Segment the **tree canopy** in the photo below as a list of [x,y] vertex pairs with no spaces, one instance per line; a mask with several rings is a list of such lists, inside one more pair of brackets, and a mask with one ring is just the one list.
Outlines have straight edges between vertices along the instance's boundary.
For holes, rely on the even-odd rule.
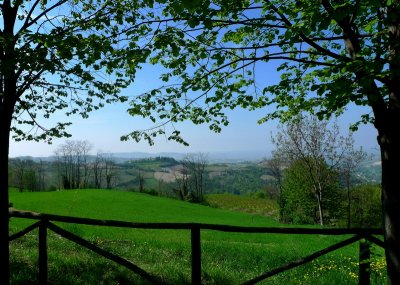
[[126,101],[126,97],[120,95],[120,91],[133,82],[137,67],[145,61],[149,51],[145,47],[149,30],[146,24],[148,20],[140,13],[141,4],[137,1],[41,1],[3,1],[1,5],[1,13],[3,20],[1,30],[0,63],[2,106],[9,105],[13,114],[13,139],[18,140],[49,140],[53,137],[69,136],[65,128],[70,122],[59,122],[54,126],[47,126],[45,120],[61,109],[67,115],[78,114],[84,118],[88,118],[88,113],[102,107],[106,104],[121,101]]
[[[163,15],[176,19],[174,24],[160,24],[151,47],[156,50],[151,59],[151,63],[163,65],[168,71],[160,77],[167,84],[139,96],[132,101],[131,114],[151,117],[158,125],[148,130],[134,132],[129,135],[136,139],[144,138],[151,141],[153,134],[162,133],[165,123],[192,120],[195,124],[206,123],[214,131],[219,132],[223,126],[229,123],[224,111],[239,106],[251,110],[264,107],[266,114],[259,122],[277,118],[286,120],[305,111],[317,114],[322,119],[342,112],[350,102],[356,105],[379,105],[388,103],[388,88],[385,84],[391,77],[389,63],[393,61],[390,55],[390,38],[381,32],[390,24],[389,10],[395,9],[394,4],[384,1],[283,1],[197,1],[196,4],[183,2],[165,4]],[[279,72],[281,80],[275,84],[268,81],[268,74],[258,74],[259,68],[276,60],[277,70],[267,72]],[[373,122],[375,117],[368,113],[353,122]],[[181,141],[177,130],[169,138]],[[365,89],[374,88],[374,96],[366,94]]]
[[[302,188],[307,192],[313,193],[317,201],[319,220],[320,224],[324,226],[324,208],[325,200],[335,187],[332,187],[343,167],[344,163],[351,160],[350,155],[356,152],[353,145],[354,141],[352,138],[351,133],[346,137],[341,134],[337,123],[329,124],[329,121],[320,121],[315,117],[302,117],[298,116],[292,121],[280,126],[279,131],[272,140],[276,148],[274,155],[294,166],[295,171],[288,171],[289,177],[294,177],[290,180],[298,180],[298,185],[303,184]],[[297,177],[303,175],[302,182]],[[300,168],[302,171],[296,171]]]
[[[373,123],[377,131],[382,161],[382,197],[384,213],[386,254],[389,284],[400,284],[400,224],[398,220],[398,208],[400,204],[400,187],[397,170],[400,165],[400,80],[400,1],[369,0],[365,1],[351,0],[332,1],[328,0],[281,1],[275,0],[212,0],[196,1],[161,1],[163,17],[173,18],[174,22],[160,22],[151,45],[153,51],[151,62],[165,67],[168,71],[160,77],[167,84],[139,96],[131,102],[130,114],[151,118],[156,125],[152,128],[135,131],[121,138],[145,139],[152,143],[154,135],[166,133],[165,124],[188,120],[198,124],[208,124],[211,130],[218,132],[229,122],[224,110],[241,107],[251,110],[262,107],[266,114],[259,122],[275,119],[286,121],[303,112],[313,113],[320,118],[327,118],[334,114],[341,114],[348,105],[368,106],[370,111],[355,119],[354,130],[361,123]],[[268,82],[268,74],[259,74],[259,65],[277,63],[276,72],[280,72],[280,82]],[[170,139],[185,143],[177,128],[167,135]]]
[[[283,200],[280,206],[281,220],[288,223],[303,224],[307,224],[320,223],[321,219],[325,221],[325,224],[330,224],[330,221],[337,220],[340,216],[340,198],[337,177],[332,173],[330,179],[326,181],[322,189],[318,190],[323,195],[323,199],[316,199],[319,193],[316,192],[312,177],[307,165],[303,160],[295,160],[284,172],[282,198]],[[333,172],[325,163],[325,172]]]
[[[224,109],[240,107],[250,109],[265,108],[266,115],[259,122],[277,118],[285,121],[304,111],[313,113],[322,118],[341,113],[350,103],[370,107],[371,113],[364,114],[358,121],[373,123],[377,130],[382,156],[382,197],[384,209],[386,255],[390,284],[400,284],[400,224],[398,220],[398,208],[400,204],[400,184],[397,177],[400,163],[400,68],[400,13],[399,1],[366,0],[314,1],[241,0],[143,1],[11,1],[0,1],[2,24],[0,28],[0,160],[2,170],[7,168],[10,128],[14,130],[14,139],[48,139],[52,136],[67,136],[65,129],[69,122],[61,122],[50,128],[41,125],[40,116],[47,118],[58,110],[87,117],[88,112],[118,100],[126,100],[117,93],[133,81],[136,68],[151,55],[151,62],[165,67],[168,71],[161,77],[166,85],[134,98],[129,109],[130,114],[149,117],[157,124],[154,129],[133,132],[121,138],[147,139],[151,143],[154,135],[166,133],[163,127],[166,123],[190,120],[197,124],[207,123],[214,132],[229,123]],[[7,173],[0,175],[0,248],[2,284],[6,284],[8,247],[8,214]],[[257,74],[259,64],[269,64],[276,60],[281,77],[278,83],[268,84],[267,74]],[[176,128],[168,138],[186,143]]]
[[146,46],[151,39],[151,27],[152,15],[142,12],[153,1],[86,1],[64,0],[53,1],[39,0],[28,1],[20,0],[14,1],[0,1],[0,83],[0,163],[2,171],[0,175],[0,273],[0,284],[9,284],[8,213],[8,178],[7,173],[10,136],[16,141],[23,140],[44,140],[51,141],[52,137],[70,136],[65,128],[71,123],[58,120],[54,126],[48,126],[46,120],[58,111],[64,112],[67,116],[77,114],[86,119],[91,111],[101,108],[106,104],[121,101],[126,101],[126,97],[120,95],[120,91],[134,81],[136,71],[151,52]]

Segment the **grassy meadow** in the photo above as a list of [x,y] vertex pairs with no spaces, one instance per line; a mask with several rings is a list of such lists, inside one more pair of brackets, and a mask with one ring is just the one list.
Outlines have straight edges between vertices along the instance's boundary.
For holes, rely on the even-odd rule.
[[[283,226],[274,219],[261,215],[251,214],[201,205],[139,193],[105,190],[74,190],[54,192],[20,192],[10,190],[10,200],[16,209],[80,217],[138,222],[193,222],[245,226],[273,227]],[[346,238],[345,237],[315,236],[295,236],[291,235],[226,233],[215,231],[201,231],[202,257],[202,284],[238,284],[279,266],[307,255]],[[131,261],[155,276],[164,284],[190,284],[191,265],[190,244],[190,232],[183,230],[142,230],[98,227],[57,223],[62,227],[102,247]],[[51,232],[48,240],[49,264],[49,284],[148,284],[144,280],[120,266],[77,246]],[[358,244],[355,244],[320,258],[310,264],[288,271],[259,284],[358,284],[357,273]],[[11,243],[12,284],[33,284],[37,274],[37,229],[26,236]],[[372,284],[385,284],[384,273],[383,251],[374,247],[372,269]],[[9,223],[12,234],[34,222],[28,220],[12,218]],[[242,203],[250,203],[245,198]]]
[[277,203],[275,200],[259,198],[251,196],[239,195],[225,193],[223,194],[210,194],[206,195],[206,202],[209,206],[218,208],[227,209],[233,211],[243,212],[247,213],[260,215],[270,217],[275,219],[279,219],[279,211]]

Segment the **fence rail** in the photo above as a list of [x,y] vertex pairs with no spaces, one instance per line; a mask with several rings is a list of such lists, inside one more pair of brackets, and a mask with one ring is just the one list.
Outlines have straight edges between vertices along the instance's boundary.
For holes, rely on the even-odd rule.
[[[183,230],[191,230],[191,236],[192,272],[191,277],[192,284],[201,284],[201,230],[212,230],[226,232],[249,233],[289,234],[304,235],[353,235],[353,236],[340,242],[307,256],[274,269],[243,283],[244,284],[254,284],[287,270],[300,266],[328,253],[356,242],[364,239],[381,247],[385,247],[383,241],[373,235],[383,235],[383,229],[350,229],[336,228],[322,229],[270,227],[247,227],[223,225],[195,223],[139,223],[123,221],[93,219],[76,217],[37,213],[28,211],[21,211],[9,208],[9,216],[13,218],[26,218],[39,221],[21,231],[10,236],[9,239],[11,241],[21,237],[39,227],[39,284],[46,284],[48,279],[47,252],[47,230],[50,230],[86,248],[127,268],[154,284],[161,284],[157,277],[150,274],[131,262],[121,257],[111,253],[68,231],[51,222],[58,222],[99,226],[144,229]],[[369,271],[370,266],[369,261],[370,251],[369,244],[365,242],[360,242],[359,267],[359,284],[370,284]]]

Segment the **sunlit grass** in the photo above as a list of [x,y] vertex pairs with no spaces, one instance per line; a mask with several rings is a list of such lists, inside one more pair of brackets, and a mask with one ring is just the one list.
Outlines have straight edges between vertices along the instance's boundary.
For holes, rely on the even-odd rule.
[[[74,190],[70,191],[35,193],[23,193],[11,192],[11,200],[17,209],[64,215],[103,219],[122,220],[136,222],[191,222],[247,226],[271,227],[282,226],[276,220],[259,215],[253,215],[220,209],[137,193],[101,190]],[[202,250],[202,284],[238,284],[265,272],[324,248],[346,238],[342,237],[259,234],[225,233],[217,231],[203,230],[201,234]],[[185,230],[142,230],[98,227],[57,223],[64,228],[98,245],[131,261],[155,276],[164,284],[190,284],[191,271],[190,231]],[[142,279],[122,267],[79,247],[55,234],[49,234],[49,281],[53,284],[147,284]],[[266,284],[357,284],[358,280],[351,274],[357,274],[358,243],[316,260],[312,263],[286,272],[270,279]],[[12,243],[11,253],[13,284],[28,284],[37,277],[37,230],[27,236]],[[376,249],[372,265],[374,284],[384,284],[384,265],[381,251]],[[12,218],[10,225],[12,233],[33,222],[31,221]]]
[[278,218],[278,206],[276,201],[254,197],[248,196],[242,196],[231,194],[210,194],[206,196],[206,201],[210,206],[223,209],[261,215],[269,217],[276,219]]

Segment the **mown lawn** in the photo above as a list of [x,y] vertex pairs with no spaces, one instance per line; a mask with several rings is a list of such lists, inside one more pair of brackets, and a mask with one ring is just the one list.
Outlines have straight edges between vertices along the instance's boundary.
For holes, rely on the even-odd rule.
[[[182,202],[176,200],[129,192],[104,190],[72,190],[56,192],[28,193],[10,192],[10,200],[16,209],[71,216],[139,222],[191,222],[246,226],[272,227],[281,226],[276,220],[259,215],[254,215]],[[226,233],[214,231],[201,231],[202,251],[202,284],[238,284],[267,271],[323,248],[344,239],[345,237]],[[110,228],[64,224],[58,223],[64,228],[96,244],[133,262],[158,278],[164,284],[190,284],[190,232],[183,230],[143,230]],[[51,284],[145,284],[147,283],[123,268],[71,243],[55,234],[49,234],[49,279]],[[311,264],[286,272],[270,279],[264,284],[357,284],[357,269],[358,245],[353,245],[317,260]],[[37,231],[12,243],[11,250],[12,272],[13,284],[33,284],[37,274]],[[375,248],[374,253],[373,284],[385,284],[385,279],[380,276],[384,271],[382,263],[383,252]],[[32,221],[12,218],[10,222],[11,233],[33,223]]]

